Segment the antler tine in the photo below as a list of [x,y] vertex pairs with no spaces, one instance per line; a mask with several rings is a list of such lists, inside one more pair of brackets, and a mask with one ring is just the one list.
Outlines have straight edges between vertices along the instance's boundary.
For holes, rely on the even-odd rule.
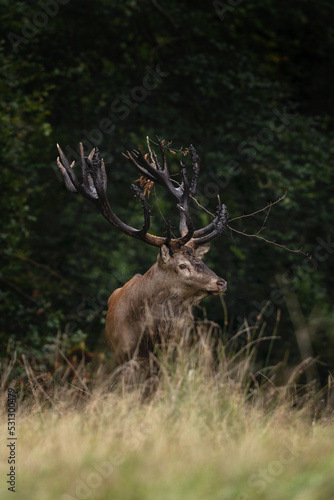
[[75,175],[73,169],[74,161],[70,166],[67,158],[58,144],[57,143],[57,147],[60,155],[61,161],[57,158],[57,163],[64,177],[65,185],[69,191],[74,192],[78,192],[94,203],[97,199],[97,194],[94,185],[89,178],[90,172],[86,172],[86,166],[83,167],[84,162],[86,162],[87,158],[82,156],[82,165],[83,183],[81,184]]
[[189,184],[188,179],[186,173],[186,168],[185,164],[181,161],[180,160],[181,173],[182,181],[181,186],[183,191],[183,195],[184,203],[185,201],[188,205],[189,199]]
[[190,196],[195,196],[196,192],[200,168],[199,163],[199,157],[198,157],[196,149],[194,148],[192,144],[188,147],[193,167],[193,175],[190,187]]
[[97,200],[102,199],[107,200],[106,196],[107,184],[107,179],[104,162],[100,155],[99,149],[97,147],[93,149],[88,157],[84,157],[85,162],[87,162],[88,180],[92,179],[93,185],[89,182],[90,188],[96,192],[97,196]]
[[168,172],[168,167],[166,155],[164,146],[162,142],[157,135],[155,136],[158,142],[161,153],[163,160],[163,168],[164,172]]
[[195,239],[196,238],[205,234],[209,231],[211,231],[215,226],[214,218],[214,220],[206,226],[198,230],[195,230],[194,235]]
[[[57,159],[57,165],[61,172],[63,176],[65,185],[67,189],[71,192],[73,192],[77,193],[77,189],[74,186],[66,170],[62,164],[59,157]],[[71,170],[74,166],[75,162],[73,161],[71,165],[70,166]]]
[[[170,178],[168,170],[159,170],[149,163],[144,156],[141,151],[132,151],[131,154],[128,150],[126,155],[124,155],[135,167],[140,174],[146,177],[154,182],[156,182],[166,189],[174,198],[178,203],[182,202],[182,193],[179,189],[174,187]],[[138,163],[136,159],[139,157],[144,166],[144,167]]]
[[86,161],[84,155],[84,150],[82,142],[79,143],[81,162],[81,167],[83,182],[83,184],[86,184],[88,182],[87,171],[87,166]]
[[[133,150],[132,155],[128,150],[127,153],[128,154],[122,153],[124,157],[134,165],[136,169],[139,173],[147,178],[152,181],[157,181],[156,177],[149,172],[148,170],[143,167],[136,161],[135,157],[139,157],[139,152]],[[146,163],[148,163],[146,159],[143,156],[142,158]],[[152,169],[157,170],[155,169],[149,164],[150,165]]]
[[[190,218],[188,211],[189,207],[189,184],[186,173],[186,168],[185,164],[181,161],[180,163],[182,180],[181,187],[183,192],[181,197],[182,203],[183,211],[180,211],[180,220],[179,227],[181,235],[183,236],[188,233],[189,228],[187,223]],[[186,214],[188,214],[188,220],[186,215]]]
[[[218,196],[219,203],[216,210],[216,215],[214,219],[211,224],[202,229],[195,232],[194,235],[194,244],[198,246],[209,242],[224,231],[228,221],[227,210],[225,205],[220,203],[220,200]],[[208,230],[212,229],[213,226],[213,231],[205,236],[197,237],[202,234]]]
[[187,229],[187,232],[183,234],[181,238],[179,238],[176,240],[180,247],[184,245],[193,237],[194,233],[194,227],[193,222],[188,212],[182,205],[178,204],[177,207],[179,209],[181,217],[183,215],[185,219],[186,220],[185,225]]
[[57,143],[57,147],[60,157],[57,158],[57,164],[64,178],[65,184],[68,190],[72,192],[80,192],[80,185],[73,171],[74,162],[70,165],[65,155],[59,145]]
[[159,171],[162,171],[163,170],[161,166],[157,156],[154,150],[151,150],[151,154],[153,158],[154,164],[156,165],[156,169]]

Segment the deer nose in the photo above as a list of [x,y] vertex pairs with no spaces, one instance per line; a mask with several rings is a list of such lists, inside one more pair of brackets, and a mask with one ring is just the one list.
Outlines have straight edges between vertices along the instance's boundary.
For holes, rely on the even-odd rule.
[[216,284],[219,291],[225,291],[227,288],[227,282],[225,280],[221,279],[220,279],[218,280],[217,280]]

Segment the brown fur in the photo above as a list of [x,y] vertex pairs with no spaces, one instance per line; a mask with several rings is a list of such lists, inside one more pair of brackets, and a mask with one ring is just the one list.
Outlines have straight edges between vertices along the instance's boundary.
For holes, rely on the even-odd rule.
[[[208,295],[216,295],[223,292],[226,287],[226,282],[220,278],[201,261],[202,257],[210,247],[206,246],[195,248],[188,244],[176,253],[172,254],[165,245],[161,246],[157,261],[144,275],[137,274],[121,288],[114,291],[108,302],[108,311],[106,323],[106,336],[117,364],[122,364],[132,359],[141,360],[148,359],[149,353],[153,351],[156,344],[167,346],[170,342],[175,340],[178,333],[187,334],[193,325],[192,308]],[[180,269],[180,265],[187,268]]]

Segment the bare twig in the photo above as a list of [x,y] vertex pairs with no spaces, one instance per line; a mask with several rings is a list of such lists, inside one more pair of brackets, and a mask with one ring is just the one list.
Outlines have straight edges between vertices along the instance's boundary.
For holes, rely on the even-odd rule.
[[247,344],[240,349],[228,363],[229,364],[235,362],[236,359],[245,351],[249,351],[249,348],[258,344],[261,342],[274,339],[281,339],[281,337],[277,336],[278,337],[274,337],[270,336],[272,337],[266,337],[258,338],[254,340],[250,341],[247,341]]
[[6,280],[7,279],[0,278],[0,282],[8,288],[12,290],[18,295],[32,304],[36,305],[38,303],[37,302],[34,298],[30,296],[18,287],[12,283]]
[[1,391],[3,391],[5,387],[6,382],[16,362],[17,356],[16,350],[13,356],[8,365],[4,373],[1,378]]
[[262,236],[260,236],[260,232],[265,228],[265,224],[269,216],[272,206],[276,205],[285,198],[287,192],[286,190],[285,194],[278,199],[275,202],[271,202],[267,205],[261,209],[249,214],[245,214],[234,218],[229,220],[230,222],[244,218],[253,216],[263,211],[267,210],[267,213],[260,229],[254,234],[249,234],[244,231],[240,231],[232,227],[228,224],[227,226],[230,230],[248,237],[251,238],[255,238],[260,239],[268,243],[281,248],[288,251],[292,253],[300,253],[304,255],[309,258],[308,254],[302,251],[302,247],[299,249],[291,249],[285,245],[277,243],[275,241],[267,239]]
[[90,392],[85,382],[81,376],[80,375],[78,371],[66,356],[60,348],[58,348],[58,351],[63,358],[67,363],[69,367],[74,373],[88,394],[90,394]]
[[[76,290],[80,291],[69,281],[63,276],[59,274],[59,273],[48,266],[48,265],[40,263],[30,258],[23,255],[21,255],[17,253],[11,253],[10,256],[18,259],[22,261],[27,262],[31,264],[35,267],[37,267],[43,269],[49,273],[51,275],[59,279],[62,283],[66,283],[66,285],[75,290]],[[30,300],[34,300],[31,297]]]
[[43,387],[34,374],[32,369],[24,354],[22,354],[22,358],[24,365],[28,378],[29,383],[34,397],[36,402],[39,406],[40,410],[41,409],[40,398],[39,400],[37,388],[52,405],[53,406],[55,406],[55,403],[53,399],[47,393]]
[[158,0],[151,0],[154,6],[168,21],[172,24],[173,28],[176,28],[177,25],[175,21],[167,10],[164,9],[157,1]]
[[265,242],[284,249],[292,253],[300,253],[308,258],[310,258],[309,254],[306,253],[302,251],[302,247],[299,249],[291,249],[288,247],[284,245],[274,242],[276,241],[269,240],[258,234],[250,234],[246,233],[243,231],[239,231],[232,227],[228,225],[227,226],[230,230],[248,237],[251,238],[257,238],[262,240],[265,241]]
[[[249,214],[245,214],[234,218],[233,219],[229,219],[229,223],[230,222],[240,219],[253,216],[259,213],[268,209],[270,210],[272,206],[273,206],[277,204],[285,198],[287,194],[287,190],[286,193],[274,202],[270,202],[269,204],[262,208],[254,212]],[[265,221],[267,219],[266,217]]]
[[214,214],[212,213],[199,203],[197,199],[192,196],[189,197],[198,205],[196,206],[200,207],[202,209],[211,216],[214,217]]
[[[164,139],[161,141],[165,149],[166,149],[173,155],[181,153],[184,156],[186,156],[189,152],[188,148],[183,148],[183,146],[182,145],[180,149],[176,149],[171,147],[172,141],[170,141],[166,144]],[[156,146],[159,146],[159,144],[153,140],[149,138],[148,139],[149,141]]]
[[268,209],[263,222],[261,227],[256,234],[257,234],[257,235],[261,233],[264,228],[265,230],[265,225],[270,213],[271,209],[271,205],[272,206],[271,204],[268,208]]

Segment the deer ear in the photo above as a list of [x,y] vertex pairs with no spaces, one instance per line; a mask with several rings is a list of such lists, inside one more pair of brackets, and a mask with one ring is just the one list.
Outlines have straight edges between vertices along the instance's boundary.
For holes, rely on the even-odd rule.
[[210,249],[211,248],[210,245],[202,245],[204,246],[200,246],[195,249],[194,253],[197,258],[202,259],[204,256]]
[[164,244],[160,247],[160,251],[158,257],[162,262],[167,263],[170,258],[170,253],[169,248],[165,245]]

